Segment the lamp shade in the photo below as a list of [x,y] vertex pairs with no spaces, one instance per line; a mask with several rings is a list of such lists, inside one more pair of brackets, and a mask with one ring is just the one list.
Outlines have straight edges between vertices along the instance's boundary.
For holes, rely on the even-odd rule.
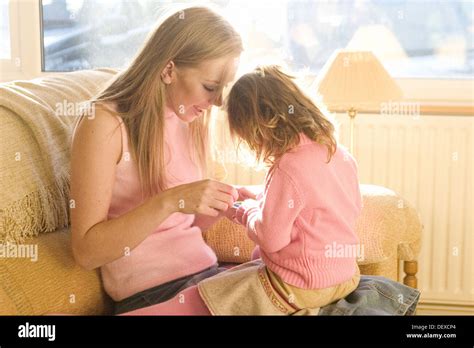
[[337,50],[333,54],[323,68],[315,81],[316,87],[321,97],[323,102],[329,110],[336,111],[342,110],[346,111],[352,108],[359,110],[363,110],[380,109],[381,103],[386,103],[392,101],[397,101],[402,99],[402,91],[373,53],[368,51]]

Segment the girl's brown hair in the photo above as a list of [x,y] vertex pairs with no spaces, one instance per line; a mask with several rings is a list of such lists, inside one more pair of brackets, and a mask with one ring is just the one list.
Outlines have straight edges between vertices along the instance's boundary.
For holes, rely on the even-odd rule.
[[[137,165],[144,196],[150,196],[166,188],[166,180],[164,160],[164,113],[166,98],[165,84],[161,80],[161,74],[169,61],[173,61],[176,67],[196,67],[205,60],[239,56],[243,49],[241,38],[226,19],[207,7],[189,7],[178,11],[168,17],[152,31],[141,50],[126,69],[116,75],[113,79],[92,102],[116,102],[118,114],[123,120],[130,135],[131,155]],[[206,114],[190,123],[190,150],[193,156],[198,158],[201,173],[206,173],[209,155],[208,128],[210,113]]]
[[328,151],[327,164],[338,147],[334,133],[336,128],[308,96],[304,94],[294,81],[295,77],[289,75],[283,72],[279,66],[270,65],[257,67],[253,72],[243,75],[233,86],[229,93],[226,103],[230,133],[235,138],[236,136],[245,142],[256,155],[258,160],[271,165],[277,161],[281,156],[299,143],[299,133],[302,132],[310,139],[326,146]]

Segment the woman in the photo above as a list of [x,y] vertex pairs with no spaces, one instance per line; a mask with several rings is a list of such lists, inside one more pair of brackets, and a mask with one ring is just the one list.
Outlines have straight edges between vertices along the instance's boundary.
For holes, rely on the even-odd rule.
[[71,197],[75,202],[75,208],[71,209],[72,249],[78,265],[90,270],[100,267],[105,290],[116,303],[116,314],[165,301],[183,289],[223,270],[217,266],[216,256],[203,240],[201,232],[214,221],[225,214],[236,199],[253,197],[248,190],[205,179],[207,152],[207,132],[206,113],[213,105],[221,106],[221,91],[234,77],[242,47],[241,39],[227,21],[207,8],[195,7],[174,13],[156,28],[130,66],[119,74],[93,101],[96,117],[79,119],[74,132],[71,159]]

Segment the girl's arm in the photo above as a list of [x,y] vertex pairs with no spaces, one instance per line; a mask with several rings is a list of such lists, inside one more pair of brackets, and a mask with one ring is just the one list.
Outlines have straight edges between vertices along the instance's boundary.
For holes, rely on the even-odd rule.
[[263,201],[247,200],[237,209],[235,220],[247,227],[249,238],[259,245],[261,249],[267,252],[277,252],[289,244],[291,239],[291,232],[296,219],[304,206],[303,197],[296,188],[291,178],[286,173],[278,168],[273,174],[271,183],[269,185]]

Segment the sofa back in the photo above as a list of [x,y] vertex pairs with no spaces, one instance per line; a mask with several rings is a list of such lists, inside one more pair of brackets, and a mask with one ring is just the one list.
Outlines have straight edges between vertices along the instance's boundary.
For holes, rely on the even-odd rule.
[[70,153],[72,127],[79,114],[82,103],[92,97],[112,79],[117,71],[110,69],[98,69],[59,74],[26,81],[19,80],[0,84],[0,238],[0,242],[19,242],[43,232],[50,232],[69,225],[69,212],[68,208]]

